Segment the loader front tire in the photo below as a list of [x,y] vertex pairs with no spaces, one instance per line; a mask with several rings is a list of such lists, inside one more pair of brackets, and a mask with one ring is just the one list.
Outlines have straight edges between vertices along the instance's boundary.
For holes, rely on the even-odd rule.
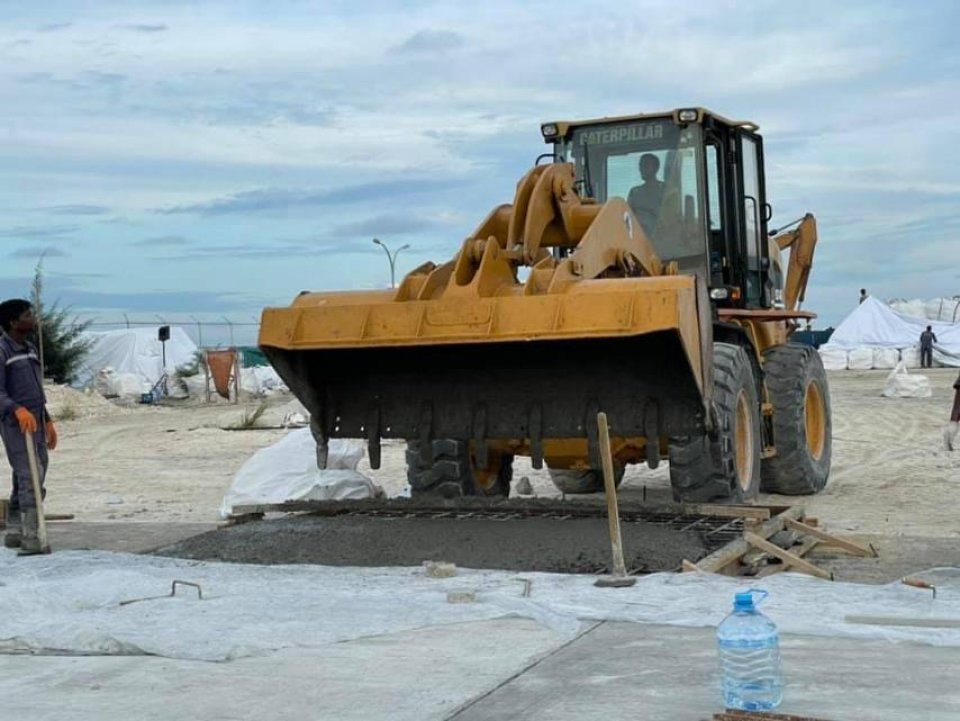
[[716,411],[716,427],[713,433],[695,437],[678,438],[671,441],[669,460],[671,482],[674,499],[679,502],[742,502],[754,500],[759,492],[761,472],[761,439],[758,394],[754,371],[746,350],[734,344],[715,343],[713,364],[714,382],[714,404]]
[[430,462],[424,463],[421,457],[421,441],[408,441],[406,455],[408,483],[413,497],[434,497],[453,498],[461,496],[508,496],[513,472],[513,455],[490,452],[486,469],[478,468],[469,442],[451,439],[438,439],[431,441]]
[[[550,478],[556,488],[565,494],[587,494],[603,492],[605,487],[602,470],[596,469],[559,469],[549,468]],[[619,487],[623,479],[625,471],[625,466],[614,463],[614,479],[615,487]]]
[[830,398],[826,375],[819,354],[813,347],[794,343],[769,348],[764,354],[764,371],[767,389],[773,408],[773,434],[777,455],[762,462],[762,488],[765,492],[789,495],[808,495],[820,492],[826,485],[831,465],[832,433]]

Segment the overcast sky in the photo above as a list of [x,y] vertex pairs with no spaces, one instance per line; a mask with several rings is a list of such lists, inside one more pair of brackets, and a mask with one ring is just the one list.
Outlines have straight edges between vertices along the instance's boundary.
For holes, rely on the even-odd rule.
[[212,315],[251,321],[264,305],[285,304],[300,290],[373,287],[388,282],[387,261],[370,237],[413,248],[399,256],[399,270],[448,258],[491,207],[511,199],[515,181],[544,149],[539,136],[540,121],[652,111],[696,104],[759,123],[766,140],[768,187],[777,225],[813,211],[819,219],[820,239],[807,305],[835,324],[852,308],[861,285],[880,298],[960,294],[960,156],[955,125],[960,95],[959,4],[955,2],[676,2],[481,2],[242,2],[0,0],[0,88],[3,140],[0,144],[0,294],[23,294],[38,255],[45,251],[50,293],[97,318]]

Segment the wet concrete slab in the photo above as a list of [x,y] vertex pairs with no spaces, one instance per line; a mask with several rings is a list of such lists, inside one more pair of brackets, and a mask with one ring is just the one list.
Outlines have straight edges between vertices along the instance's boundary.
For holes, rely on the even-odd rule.
[[[666,721],[708,719],[723,708],[719,692],[714,630],[610,622],[598,624],[589,632],[449,718],[459,721],[549,720],[584,719]],[[955,671],[960,665],[960,648],[944,648],[921,645],[824,637],[786,635],[781,640],[786,688],[780,713],[843,721],[952,721],[960,717],[960,692]]]
[[98,550],[137,553],[145,553],[215,529],[218,524],[212,523],[109,522],[56,521],[48,523],[48,533],[51,546],[54,551],[61,550]]

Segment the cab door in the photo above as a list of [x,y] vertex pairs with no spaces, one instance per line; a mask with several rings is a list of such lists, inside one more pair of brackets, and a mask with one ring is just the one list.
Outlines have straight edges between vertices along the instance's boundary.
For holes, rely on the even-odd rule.
[[739,215],[743,241],[742,256],[744,263],[744,300],[747,307],[769,307],[770,303],[765,287],[769,262],[767,235],[768,207],[765,200],[762,139],[754,133],[741,129],[737,134],[737,185],[741,189]]

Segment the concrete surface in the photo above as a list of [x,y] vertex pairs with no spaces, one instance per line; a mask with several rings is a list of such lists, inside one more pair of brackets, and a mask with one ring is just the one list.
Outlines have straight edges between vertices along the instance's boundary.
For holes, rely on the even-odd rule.
[[[485,721],[513,719],[563,721],[567,719],[670,721],[707,719],[722,708],[718,687],[713,630],[604,622],[499,689],[452,716],[457,721]],[[960,667],[960,649],[808,636],[786,636],[781,640],[786,684],[785,699],[778,712],[847,721],[955,721],[960,715],[960,686],[956,681],[956,669]]]
[[52,550],[97,550],[138,553],[149,552],[163,546],[179,542],[187,538],[216,529],[218,525],[211,523],[141,522],[95,522],[60,521],[48,523],[48,533]]
[[484,694],[563,643],[560,636],[531,621],[517,619],[441,626],[323,646],[307,652],[282,653],[219,664],[148,657],[100,657],[0,656],[0,718],[27,721],[158,721],[255,719],[261,721],[329,719],[343,721],[444,719],[474,697]]
[[[700,721],[720,709],[713,630],[620,623],[587,624],[579,637],[565,644],[558,635],[530,621],[515,619],[440,626],[224,663],[208,663],[147,657],[98,657],[0,656],[0,695],[3,699],[3,717],[31,721],[145,721],[263,719],[359,719],[489,721],[507,719],[572,719]],[[782,642],[787,685],[782,713],[807,714],[836,721],[954,721],[960,713],[960,691],[955,678],[960,662],[960,649],[817,637],[786,636]]]

